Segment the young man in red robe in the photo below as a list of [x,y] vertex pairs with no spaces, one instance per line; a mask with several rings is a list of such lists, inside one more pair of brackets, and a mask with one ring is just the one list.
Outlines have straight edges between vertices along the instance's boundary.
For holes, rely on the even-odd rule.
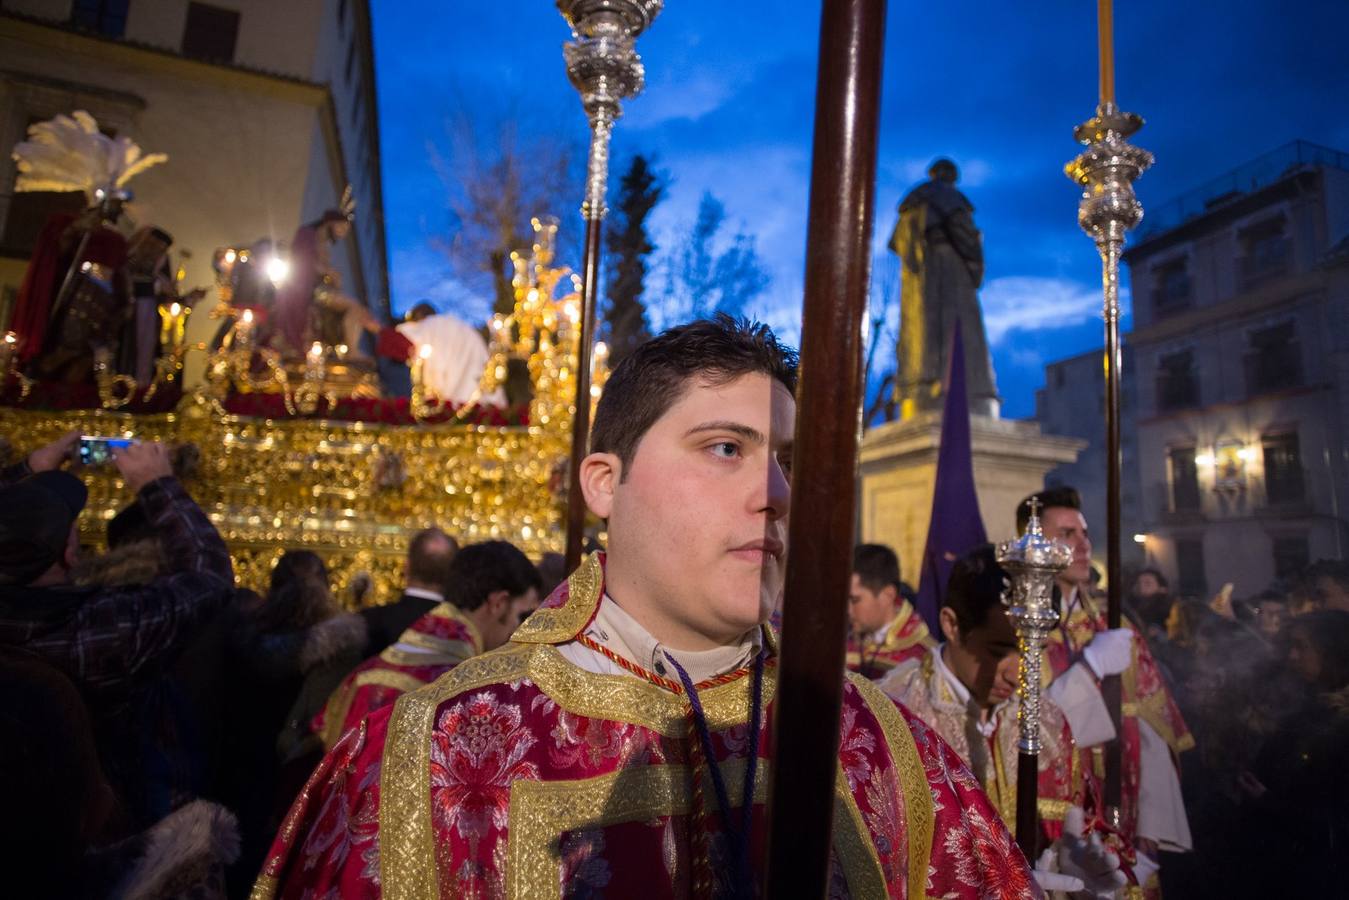
[[880,544],[862,544],[855,549],[848,603],[850,630],[847,647],[846,665],[849,670],[876,681],[904,661],[923,657],[934,644],[926,625],[909,600],[900,593],[899,559],[891,548]]
[[[1045,649],[1046,670],[1051,672],[1056,700],[1067,709],[1088,702],[1103,677],[1120,674],[1122,683],[1122,748],[1121,833],[1137,850],[1136,876],[1152,895],[1159,896],[1159,851],[1186,852],[1193,846],[1179,782],[1178,754],[1194,747],[1194,741],[1145,641],[1129,621],[1120,629],[1108,630],[1104,606],[1093,601],[1090,590],[1092,545],[1078,492],[1071,487],[1054,487],[1025,498],[1017,509],[1018,530],[1023,531],[1030,514],[1030,501],[1037,498],[1043,510],[1040,516],[1045,535],[1066,542],[1074,551],[1073,563],[1058,576],[1056,587],[1060,598],[1060,620]],[[1104,777],[1104,743],[1115,737],[1113,725],[1096,736],[1079,733],[1076,738],[1084,756],[1084,766],[1097,778]]]
[[537,569],[519,549],[504,540],[471,545],[458,551],[450,565],[447,581],[443,588],[444,599],[405,630],[396,642],[359,666],[344,679],[311,725],[329,750],[341,736],[373,712],[389,704],[405,693],[430,683],[466,659],[504,645],[523,620],[539,605],[540,578]]
[[[599,404],[581,481],[587,504],[608,526],[608,553],[591,556],[499,650],[469,659],[434,683],[373,714],[338,741],[288,815],[254,891],[255,897],[553,897],[595,894],[617,897],[749,897],[757,892],[765,836],[769,727],[776,686],[776,643],[766,623],[782,588],[795,405],[796,359],[766,328],[721,317],[673,329],[641,346],[615,369]],[[936,733],[859,676],[849,675],[844,690],[833,836],[832,896],[1008,898],[1039,895],[1028,865],[974,777]]]

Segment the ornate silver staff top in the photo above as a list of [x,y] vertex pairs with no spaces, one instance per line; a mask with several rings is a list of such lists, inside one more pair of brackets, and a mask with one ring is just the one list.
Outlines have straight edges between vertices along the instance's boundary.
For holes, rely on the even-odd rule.
[[635,48],[635,40],[651,23],[663,7],[663,0],[557,0],[556,5],[572,30],[575,40],[565,44],[563,50],[569,79],[580,94],[592,131],[583,214],[587,219],[603,217],[606,211],[605,200],[609,158],[609,141],[613,123],[622,115],[621,102],[636,96],[644,86],[644,68]]
[[1126,139],[1142,127],[1143,121],[1138,115],[1119,111],[1112,101],[1099,106],[1097,115],[1074,128],[1074,139],[1086,146],[1086,150],[1065,166],[1065,175],[1083,189],[1078,216],[1079,225],[1096,244],[1104,265],[1105,315],[1118,315],[1119,264],[1125,233],[1141,221],[1143,210],[1134,193],[1133,183],[1153,162],[1152,154],[1128,143]]
[[1050,631],[1058,623],[1059,615],[1053,604],[1052,592],[1056,575],[1072,563],[1073,550],[1060,541],[1047,538],[1043,533],[1039,517],[1039,500],[1031,499],[1031,514],[1025,533],[1019,538],[998,544],[997,560],[1011,577],[1011,591],[1002,597],[1017,632],[1020,653],[1019,686],[1021,701],[1018,711],[1019,751],[1029,754],[1038,754],[1041,744],[1040,713],[1042,651]]

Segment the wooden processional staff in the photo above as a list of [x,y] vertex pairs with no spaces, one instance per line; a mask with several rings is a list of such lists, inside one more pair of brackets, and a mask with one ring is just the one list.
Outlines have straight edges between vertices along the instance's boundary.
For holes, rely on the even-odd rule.
[[821,22],[807,240],[801,360],[792,479],[792,501],[778,688],[774,709],[767,889],[768,898],[824,897],[827,883],[845,658],[846,605],[855,527],[855,486],[863,388],[862,325],[868,295],[885,10],[885,0],[824,0]]

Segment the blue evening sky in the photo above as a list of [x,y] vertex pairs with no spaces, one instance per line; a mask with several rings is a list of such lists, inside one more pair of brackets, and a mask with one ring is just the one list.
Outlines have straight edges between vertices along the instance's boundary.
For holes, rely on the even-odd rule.
[[[922,178],[929,160],[943,154],[956,160],[986,243],[987,271],[981,298],[1006,416],[1031,416],[1045,363],[1101,345],[1099,265],[1093,245],[1076,227],[1077,191],[1061,171],[1078,150],[1071,129],[1093,112],[1096,101],[1095,6],[1091,0],[905,2],[889,3],[874,245],[882,253],[900,197]],[[755,236],[773,281],[753,311],[793,341],[798,337],[820,3],[799,1],[669,0],[638,46],[647,70],[647,91],[629,104],[615,132],[615,169],[634,153],[653,153],[674,179],[668,199],[651,216],[657,245],[688,229],[703,191],[710,190],[725,204],[730,224]],[[1158,161],[1137,186],[1146,210],[1288,141],[1300,138],[1349,151],[1349,1],[1315,0],[1294,4],[1253,0],[1116,0],[1117,83],[1120,105],[1148,120],[1133,142],[1154,152]],[[456,282],[435,242],[449,237],[447,190],[433,160],[450,158],[451,119],[499,123],[506,109],[516,114],[524,134],[561,133],[582,143],[589,135],[576,93],[566,79],[560,47],[570,34],[552,2],[533,0],[474,3],[373,0],[385,201],[394,309],[400,313],[422,297],[474,321],[484,317],[491,299]],[[565,228],[580,228],[579,199],[558,211]],[[875,278],[894,279],[896,267],[882,254]]]

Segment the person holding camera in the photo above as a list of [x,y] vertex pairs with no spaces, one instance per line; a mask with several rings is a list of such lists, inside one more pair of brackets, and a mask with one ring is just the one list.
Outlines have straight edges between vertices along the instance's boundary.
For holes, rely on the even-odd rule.
[[217,530],[171,472],[169,450],[161,443],[143,442],[112,450],[113,462],[161,542],[166,562],[161,575],[143,584],[111,586],[77,586],[70,575],[79,557],[78,517],[88,497],[84,483],[61,468],[79,442],[79,433],[73,432],[33,452],[23,461],[0,471],[0,650],[21,649],[45,659],[73,681],[90,706],[102,760],[110,780],[130,807],[131,825],[147,824],[153,813],[138,794],[137,744],[143,739],[131,724],[138,697],[168,667],[195,636],[199,627],[231,601],[234,579],[230,556]]

